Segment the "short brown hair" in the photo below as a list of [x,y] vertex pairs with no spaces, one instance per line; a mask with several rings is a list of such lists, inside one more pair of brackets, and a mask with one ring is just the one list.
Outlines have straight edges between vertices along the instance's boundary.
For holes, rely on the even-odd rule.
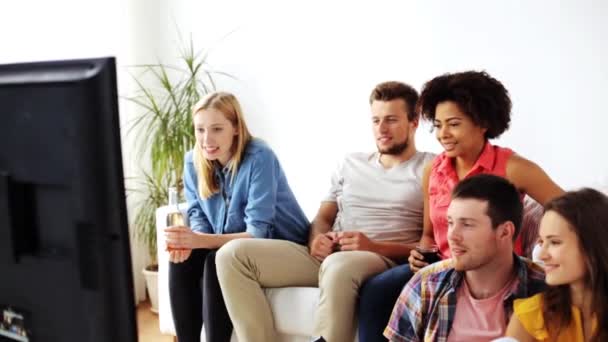
[[454,188],[451,196],[452,200],[457,199],[474,199],[487,202],[487,210],[486,214],[490,217],[493,230],[501,224],[508,221],[512,222],[515,228],[513,239],[515,241],[520,231],[523,218],[523,205],[520,199],[520,195],[515,185],[510,182],[505,178],[490,174],[478,174],[461,180]]
[[419,96],[417,91],[409,85],[398,81],[389,81],[378,84],[372,91],[369,100],[370,105],[374,101],[391,101],[397,99],[401,99],[405,102],[408,119],[410,121],[417,120],[419,116],[415,109]]

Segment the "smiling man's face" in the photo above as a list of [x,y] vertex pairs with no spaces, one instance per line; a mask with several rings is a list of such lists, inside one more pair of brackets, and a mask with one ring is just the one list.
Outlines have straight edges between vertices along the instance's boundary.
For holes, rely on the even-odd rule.
[[451,201],[447,212],[448,226],[448,241],[455,269],[458,271],[466,271],[478,269],[490,263],[495,257],[499,251],[498,245],[500,240],[499,235],[500,229],[493,229],[491,219],[487,214],[488,202],[483,200],[463,198],[456,198]]

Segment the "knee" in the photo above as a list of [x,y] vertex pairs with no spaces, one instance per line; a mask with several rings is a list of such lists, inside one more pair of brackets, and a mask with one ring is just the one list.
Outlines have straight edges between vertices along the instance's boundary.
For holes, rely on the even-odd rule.
[[349,252],[337,252],[328,256],[321,264],[319,276],[319,286],[322,287],[330,286],[339,288],[347,284],[351,284],[357,279],[355,272],[357,266],[353,264],[353,260],[348,255]]
[[239,260],[243,253],[242,251],[247,248],[247,243],[249,239],[236,239],[228,242],[218,249],[215,255],[215,264],[218,269],[222,269],[230,265]]

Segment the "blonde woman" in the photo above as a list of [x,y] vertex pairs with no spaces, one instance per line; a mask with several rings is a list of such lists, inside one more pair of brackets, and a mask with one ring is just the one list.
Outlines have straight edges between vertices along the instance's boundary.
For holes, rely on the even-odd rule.
[[252,137],[247,128],[239,103],[233,94],[218,91],[207,96],[193,107],[193,119],[196,141],[195,147],[186,154],[184,173],[185,194],[188,204],[189,227],[170,227],[165,230],[167,245],[170,254],[169,283],[172,309],[177,336],[180,342],[199,341],[203,322],[207,341],[229,341],[232,330],[232,324],[226,310],[215,268],[215,252],[230,240],[242,238],[269,238],[289,240],[304,245],[308,237],[309,222],[298,204],[275,154],[265,143]]

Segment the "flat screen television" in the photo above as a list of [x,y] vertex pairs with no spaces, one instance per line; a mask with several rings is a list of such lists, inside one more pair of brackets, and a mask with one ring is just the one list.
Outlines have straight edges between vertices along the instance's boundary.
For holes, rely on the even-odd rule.
[[137,341],[137,336],[128,227],[126,211],[120,139],[115,58],[77,60],[54,61],[0,65],[0,341]]

